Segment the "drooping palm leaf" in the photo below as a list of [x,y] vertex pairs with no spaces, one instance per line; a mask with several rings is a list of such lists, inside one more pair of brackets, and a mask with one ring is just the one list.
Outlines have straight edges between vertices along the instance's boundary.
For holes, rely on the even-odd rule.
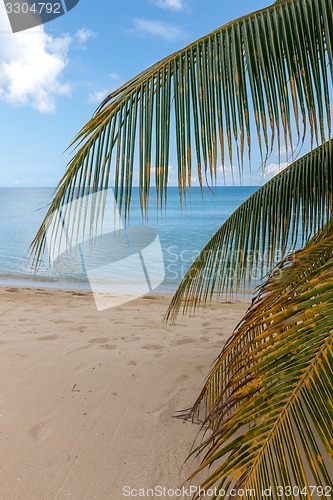
[[235,290],[250,280],[254,270],[264,273],[273,267],[277,255],[283,256],[298,243],[304,244],[310,236],[315,234],[330,219],[333,209],[333,140],[324,144],[291,165],[268,182],[244,202],[227,220],[212,237],[200,253],[184,277],[169,307],[168,318],[173,319],[182,307],[184,312],[197,307],[211,298],[215,292],[218,296],[230,290]]
[[[45,232],[49,216],[58,208],[90,191],[94,192],[115,185],[115,194],[119,207],[124,209],[125,216],[129,212],[134,171],[137,165],[142,210],[147,211],[152,166],[154,168],[158,202],[162,203],[166,196],[170,150],[174,145],[177,153],[179,191],[181,198],[186,195],[186,186],[191,186],[191,176],[195,167],[200,184],[214,182],[218,162],[233,164],[235,156],[241,169],[246,148],[250,156],[252,141],[258,138],[262,159],[266,160],[276,142],[279,151],[282,142],[291,149],[304,138],[307,122],[312,140],[324,141],[326,135],[330,138],[330,101],[329,88],[333,67],[333,33],[332,24],[333,10],[331,0],[285,0],[231,22],[157,63],[112,93],[102,104],[93,118],[84,126],[72,145],[79,148],[60,183],[45,220],[32,245],[32,250],[39,260],[45,244]],[[292,139],[293,127],[296,127],[297,140]]]
[[[188,415],[194,418],[203,403],[207,412],[203,422],[214,430],[212,434],[195,451],[205,453],[200,470],[212,466],[209,476],[202,487],[255,489],[257,498],[264,488],[273,487],[273,498],[277,498],[278,485],[308,487],[306,498],[311,498],[309,485],[333,485],[333,403],[333,235],[300,251],[283,260],[261,289],[256,300],[224,348],[207,380],[203,391]],[[297,494],[291,494],[291,498],[297,498]]]

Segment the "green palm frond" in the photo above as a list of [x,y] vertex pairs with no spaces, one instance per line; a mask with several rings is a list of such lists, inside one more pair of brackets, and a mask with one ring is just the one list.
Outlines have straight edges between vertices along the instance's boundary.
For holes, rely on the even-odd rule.
[[[213,433],[195,451],[205,454],[200,468],[193,476],[203,469],[214,466],[202,487],[255,489],[258,497],[263,488],[273,487],[273,498],[277,498],[277,487],[292,485],[307,488],[311,485],[328,485],[332,488],[333,430],[333,406],[332,402],[333,384],[333,235],[314,245],[308,246],[282,261],[261,289],[258,296],[224,348],[207,380],[203,391],[187,417],[194,418],[204,403],[206,414],[203,424],[213,429]],[[306,498],[311,497],[309,488]]]
[[236,290],[250,280],[254,270],[259,270],[263,274],[273,267],[277,255],[281,256],[278,261],[299,242],[304,243],[330,220],[333,208],[333,141],[329,141],[291,165],[268,182],[244,202],[222,225],[205,246],[187,272],[179,286],[170,305],[167,317],[173,320],[182,306],[184,312],[195,308],[211,299],[214,293],[218,296],[225,292]]
[[[258,140],[262,161],[266,161],[275,143],[280,151],[281,142],[292,151],[293,147],[304,140],[308,123],[311,141],[323,142],[330,137],[331,120],[329,87],[333,68],[333,34],[332,25],[333,9],[331,0],[285,0],[231,22],[157,63],[109,95],[95,115],[82,129],[72,144],[77,150],[60,182],[46,218],[32,245],[32,251],[39,260],[45,244],[45,233],[48,217],[63,205],[88,193],[115,186],[115,195],[119,208],[124,210],[125,217],[129,212],[135,167],[139,175],[140,202],[143,212],[147,210],[150,185],[155,182],[157,202],[162,204],[166,200],[170,151],[175,147],[177,155],[179,192],[181,200],[186,196],[186,187],[191,185],[191,177],[195,167],[200,185],[214,183],[218,163],[234,162],[236,156],[241,172],[246,149],[250,158],[252,140]],[[151,168],[155,171],[155,180],[151,179]],[[298,137],[293,139],[293,129]]]

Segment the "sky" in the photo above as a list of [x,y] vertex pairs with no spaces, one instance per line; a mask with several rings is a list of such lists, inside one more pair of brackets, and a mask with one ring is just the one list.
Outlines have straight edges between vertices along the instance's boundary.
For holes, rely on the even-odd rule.
[[[155,62],[231,20],[268,5],[267,0],[180,0],[121,0],[117,2],[110,0],[80,0],[77,6],[64,15],[39,27],[13,34],[5,11],[4,2],[0,0],[0,128],[1,134],[0,187],[31,187],[56,186],[64,172],[71,156],[66,149],[84,124],[89,120],[97,106],[107,94]],[[277,153],[266,170],[266,180],[279,170]],[[244,184],[262,185],[262,175],[258,174],[244,178]],[[176,170],[171,168],[170,184],[176,184]]]

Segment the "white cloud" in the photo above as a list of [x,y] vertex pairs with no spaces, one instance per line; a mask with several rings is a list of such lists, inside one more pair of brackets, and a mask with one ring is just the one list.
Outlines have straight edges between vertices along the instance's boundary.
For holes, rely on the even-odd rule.
[[288,148],[285,146],[281,146],[280,144],[280,148],[277,150],[276,150],[274,154],[277,156],[280,156],[285,155],[286,157],[290,157],[296,149],[296,147],[293,147],[289,146]]
[[109,73],[111,74],[109,75],[112,81],[117,81],[121,80],[121,79],[118,73],[116,72],[111,72],[113,73]]
[[223,173],[223,171],[226,172],[234,172],[239,169],[238,168],[238,167],[234,165],[220,165],[217,169]]
[[88,28],[82,28],[78,30],[77,30],[75,34],[75,37],[79,48],[86,48],[85,45],[88,40],[92,38],[96,38],[98,35],[97,33],[93,31]]
[[263,178],[266,180],[271,178],[289,166],[289,164],[288,162],[284,162],[286,163],[276,164],[273,163],[266,166],[264,171],[263,174]]
[[151,35],[156,37],[161,38],[169,42],[172,42],[177,40],[181,40],[187,37],[187,33],[175,26],[167,23],[162,22],[158,20],[152,20],[136,18],[134,20],[134,29],[130,31],[140,35]]
[[222,177],[224,180],[224,178],[228,180],[228,182],[234,178],[235,176],[239,175],[239,169],[237,166],[231,165],[220,165],[217,170],[222,173]]
[[179,10],[183,10],[184,8],[184,6],[182,0],[151,0],[153,4],[157,5],[159,7],[166,9]]
[[109,93],[108,90],[105,89],[100,91],[95,90],[95,91],[89,93],[87,101],[92,104],[100,104],[103,100],[108,94]]
[[23,32],[13,34],[10,29],[9,21],[5,12],[2,1],[0,7],[0,99],[10,104],[18,106],[30,105],[39,112],[45,113],[54,111],[56,106],[56,97],[70,94],[70,86],[61,82],[61,77],[68,62],[68,52],[72,37],[65,35],[61,37],[54,37],[44,32],[43,26],[39,26]]

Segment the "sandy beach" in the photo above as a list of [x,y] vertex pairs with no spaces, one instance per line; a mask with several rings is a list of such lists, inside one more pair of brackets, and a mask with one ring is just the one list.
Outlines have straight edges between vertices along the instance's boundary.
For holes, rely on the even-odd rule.
[[50,289],[1,287],[0,292],[1,299],[0,336],[1,361],[0,366],[1,402],[0,415],[0,497],[7,500],[72,499],[124,499],[130,489],[163,487],[175,489],[180,486],[194,466],[192,460],[182,466],[199,429],[197,425],[173,418],[177,411],[188,407],[193,403],[216,356],[247,308],[247,301],[211,305],[207,310],[167,327],[162,321],[171,297],[148,296],[113,309],[97,312],[92,294],[87,292]]

